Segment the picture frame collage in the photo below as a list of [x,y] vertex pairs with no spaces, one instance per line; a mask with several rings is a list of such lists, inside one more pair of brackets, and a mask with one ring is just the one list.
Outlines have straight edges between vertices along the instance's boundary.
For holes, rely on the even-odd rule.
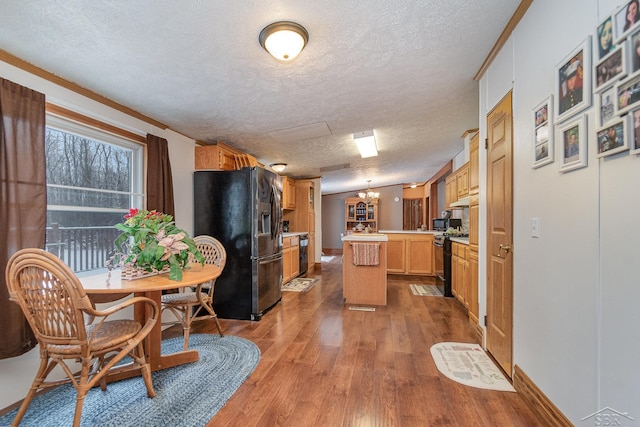
[[[587,153],[589,140],[586,109],[592,106],[592,97],[596,110],[596,137],[594,143],[597,158],[608,156],[628,150],[631,154],[640,155],[640,11],[639,0],[631,0],[603,19],[595,29],[595,46],[592,66],[592,36],[588,36],[558,63],[555,69],[555,87],[553,92],[532,109],[534,125],[533,146],[533,168],[537,168],[554,162],[554,153],[558,153],[559,172],[563,173],[587,166]],[[560,146],[557,150],[553,147],[555,140]]]

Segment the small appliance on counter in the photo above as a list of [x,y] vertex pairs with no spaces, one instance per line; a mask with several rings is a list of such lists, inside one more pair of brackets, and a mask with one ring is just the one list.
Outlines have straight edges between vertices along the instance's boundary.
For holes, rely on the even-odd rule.
[[451,228],[462,228],[462,220],[454,218],[433,218],[433,230],[441,231],[445,231]]
[[289,231],[289,221],[285,221],[287,220],[283,221],[283,231],[284,233],[288,233]]

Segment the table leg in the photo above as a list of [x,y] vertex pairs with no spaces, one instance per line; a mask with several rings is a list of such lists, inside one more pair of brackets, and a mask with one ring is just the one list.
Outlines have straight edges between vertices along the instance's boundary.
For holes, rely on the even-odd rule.
[[[145,351],[152,371],[169,368],[183,364],[197,361],[199,357],[197,350],[182,351],[166,355],[162,355],[161,351],[162,337],[162,329],[160,317],[145,340]],[[143,306],[141,307],[136,307],[135,318],[142,322],[144,322],[148,316],[148,307]],[[152,291],[141,295],[146,296],[155,301],[159,309],[161,308],[161,291]]]

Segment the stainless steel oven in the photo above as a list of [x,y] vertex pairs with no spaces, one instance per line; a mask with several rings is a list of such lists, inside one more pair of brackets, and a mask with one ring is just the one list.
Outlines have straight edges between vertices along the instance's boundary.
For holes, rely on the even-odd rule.
[[451,240],[443,234],[434,236],[434,257],[435,263],[434,267],[436,284],[445,297],[452,297],[451,282]]

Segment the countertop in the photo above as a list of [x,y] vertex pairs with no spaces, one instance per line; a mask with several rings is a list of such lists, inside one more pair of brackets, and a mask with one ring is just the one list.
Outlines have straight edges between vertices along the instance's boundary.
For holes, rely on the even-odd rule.
[[375,241],[380,242],[384,241],[384,242],[388,241],[388,237],[384,234],[376,233],[359,233],[343,236],[341,240],[343,241]]
[[307,232],[285,232],[287,233],[283,233],[283,238],[292,237],[297,236],[306,235],[309,233]]
[[467,237],[458,237],[450,236],[449,239],[453,242],[455,242],[468,245],[469,243],[469,238]]
[[378,233],[391,234],[430,234],[434,235],[443,233],[443,231],[428,230],[424,231],[420,230],[379,230]]

